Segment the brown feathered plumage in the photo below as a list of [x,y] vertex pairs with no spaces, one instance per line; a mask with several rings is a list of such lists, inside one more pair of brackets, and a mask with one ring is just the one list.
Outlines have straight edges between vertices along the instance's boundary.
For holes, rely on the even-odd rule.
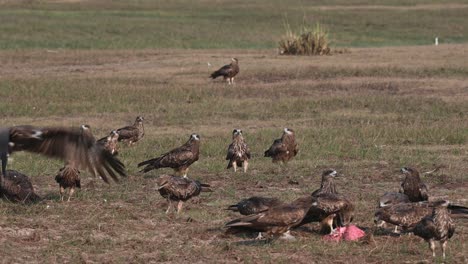
[[402,183],[400,192],[408,196],[408,197],[411,202],[428,201],[428,191],[427,187],[420,178],[419,173],[415,168],[404,167],[400,170],[405,174],[405,178]]
[[147,172],[156,169],[168,167],[174,169],[176,173],[187,176],[187,172],[190,165],[199,159],[199,155],[200,137],[196,134],[192,134],[187,142],[183,145],[164,154],[159,157],[155,158],[139,163],[137,167],[145,166],[140,172]]
[[113,155],[118,155],[118,143],[119,135],[116,130],[114,130],[107,136],[102,138],[97,141],[98,143],[103,145],[105,149],[111,153]]
[[328,193],[337,194],[336,186],[334,180],[337,175],[337,174],[336,170],[330,170],[332,169],[323,171],[322,175],[321,184],[320,188],[311,193],[312,196],[316,196],[323,193]]
[[140,116],[138,116],[135,121],[133,125],[124,127],[116,130],[119,135],[118,140],[126,143],[129,145],[131,145],[142,139],[145,133],[143,123],[144,118]]
[[281,139],[276,139],[268,150],[265,151],[264,156],[267,157],[271,157],[273,162],[287,162],[295,156],[297,155],[298,151],[298,147],[295,138],[295,132],[291,129],[285,128]]
[[243,171],[246,172],[248,167],[248,162],[251,157],[250,150],[243,137],[242,130],[238,129],[234,129],[232,137],[232,143],[229,145],[226,158],[229,162],[228,163],[227,169],[233,167],[235,172],[237,171],[237,167],[243,167]]
[[234,77],[238,74],[240,70],[238,62],[238,59],[234,58],[232,58],[232,60],[231,64],[223,66],[218,70],[212,73],[210,76],[212,79],[216,79],[217,77],[222,76],[226,81],[227,79],[228,84],[233,84],[234,82]]
[[101,144],[98,144],[90,131],[89,126],[84,125],[79,128],[49,127],[19,126],[8,128],[9,134],[8,152],[12,153],[16,151],[26,151],[45,155],[49,157],[61,159],[67,162],[72,167],[85,169],[95,175],[99,175],[104,181],[108,183],[110,177],[118,182],[118,175],[126,176],[125,169],[123,163],[106,151]]
[[27,203],[31,203],[40,201],[41,199],[34,191],[34,189],[29,177],[17,171],[11,170],[6,170],[4,181],[4,185],[0,187],[0,197],[8,200],[14,202]]
[[178,202],[177,209],[177,214],[181,211],[183,203],[193,197],[198,196],[200,192],[207,191],[211,191],[210,185],[205,184],[198,182],[200,181],[193,180],[183,177],[168,175],[160,175],[156,181],[158,185],[158,188],[160,195],[168,200],[168,208],[165,214],[169,213],[172,206],[172,202]]
[[322,193],[311,197],[315,198],[316,205],[312,206],[307,213],[300,225],[303,225],[312,222],[321,222],[322,232],[330,232],[330,233],[334,231],[333,224],[340,227],[345,226],[352,222],[354,215],[354,206],[352,202],[344,196],[342,195],[330,193]]
[[55,178],[56,182],[59,184],[61,201],[65,200],[64,199],[64,194],[66,189],[69,189],[69,194],[68,201],[70,201],[71,197],[73,194],[75,190],[75,188],[81,188],[80,177],[80,172],[78,169],[68,165],[65,165],[65,166],[61,168]]
[[[300,224],[311,206],[313,205],[315,197],[310,196],[302,197],[290,203],[277,205],[270,208],[263,212],[242,217],[226,223],[225,227],[246,227],[265,232],[269,235],[277,235],[284,234],[284,238],[291,238],[289,232],[290,228],[294,227]],[[258,238],[262,238],[260,233]]]
[[446,201],[442,201],[435,204],[431,214],[425,217],[419,222],[416,225],[414,229],[414,234],[422,238],[427,241],[432,252],[433,257],[436,257],[435,250],[435,241],[439,241],[441,243],[442,249],[443,258],[446,259],[446,248],[447,242],[453,235],[455,230],[455,226],[450,216],[448,209],[449,203]]
[[404,203],[409,203],[410,201],[408,196],[402,193],[394,192],[385,192],[379,199],[378,207],[380,208],[390,206],[397,204]]
[[280,205],[282,203],[279,199],[275,198],[261,197],[256,196],[245,199],[244,199],[237,203],[238,204],[230,205],[227,209],[227,210],[238,212],[243,215],[247,215],[256,214],[267,210],[271,207]]

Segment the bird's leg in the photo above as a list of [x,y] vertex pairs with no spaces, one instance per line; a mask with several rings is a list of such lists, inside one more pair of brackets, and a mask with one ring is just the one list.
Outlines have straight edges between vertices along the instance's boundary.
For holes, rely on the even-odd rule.
[[446,255],[445,253],[446,249],[447,241],[445,241],[441,243],[442,249],[443,258],[445,261]]
[[400,232],[398,228],[398,225],[395,225],[394,232],[395,233],[399,234]]
[[60,199],[63,203],[64,200],[64,196],[65,190],[61,185],[60,188]]
[[179,200],[181,201],[178,201],[177,210],[177,214],[179,214],[181,212],[183,204],[183,201]]
[[234,84],[234,77],[232,77],[231,80],[231,84]]
[[295,237],[290,234],[290,230],[289,230],[281,236],[281,239],[290,240],[295,240]]
[[69,202],[75,190],[74,187],[71,187],[69,191],[69,196],[67,201]]
[[232,165],[234,169],[234,172],[238,171],[237,170],[237,163],[235,160],[233,163],[232,161]]
[[187,178],[188,168],[185,168],[183,171],[183,177],[186,178]]
[[167,207],[166,214],[168,214],[169,213],[172,206],[172,204],[170,199],[168,196],[167,200],[168,204],[168,209]]
[[246,159],[243,164],[243,169],[244,173],[246,173],[248,168],[248,162]]
[[435,257],[436,257],[435,250],[435,241],[432,239],[427,242],[429,242],[429,246],[432,252],[432,256]]
[[256,236],[255,240],[260,240],[264,238],[262,235],[262,232],[259,232],[257,238]]

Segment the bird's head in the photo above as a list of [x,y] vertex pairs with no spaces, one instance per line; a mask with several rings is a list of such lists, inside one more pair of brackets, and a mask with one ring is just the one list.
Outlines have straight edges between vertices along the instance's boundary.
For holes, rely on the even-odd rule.
[[119,136],[118,132],[116,130],[112,130],[114,131],[111,131],[111,137],[114,138],[118,138]]
[[405,175],[419,175],[417,170],[411,167],[404,167],[399,171]]
[[234,138],[234,136],[242,135],[242,130],[240,129],[234,129],[232,133]]
[[139,123],[143,122],[144,118],[141,116],[137,116],[136,121],[137,122]]
[[284,130],[283,130],[285,134],[291,135],[294,134],[294,130],[293,130],[289,128],[284,128]]
[[332,169],[328,169],[324,171],[323,170],[322,177],[337,177],[338,175],[336,170]]
[[236,58],[231,58],[232,62],[237,64],[238,63],[238,59]]
[[89,131],[90,130],[90,126],[86,124],[84,124],[80,126],[81,130],[84,131]]
[[191,133],[190,140],[191,141],[199,141],[200,140],[200,136],[198,134],[194,133],[192,135]]

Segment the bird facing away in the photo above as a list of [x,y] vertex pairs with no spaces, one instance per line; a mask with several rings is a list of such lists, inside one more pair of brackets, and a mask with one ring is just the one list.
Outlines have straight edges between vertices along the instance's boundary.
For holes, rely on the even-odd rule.
[[67,202],[68,201],[70,201],[71,197],[75,191],[75,188],[81,188],[80,177],[79,178],[80,172],[78,169],[68,165],[65,165],[65,166],[61,168],[55,178],[56,181],[59,185],[60,191],[60,200],[63,201],[64,199],[65,189],[69,188],[69,194]]
[[419,173],[415,168],[404,167],[400,170],[405,176],[405,178],[401,184],[400,192],[408,196],[409,200],[412,202],[428,201],[428,191],[427,187],[420,178]]
[[264,156],[267,157],[271,157],[274,163],[281,162],[285,163],[297,155],[298,151],[298,147],[295,138],[295,133],[292,129],[284,128],[283,134],[281,138],[274,141],[272,145],[269,149],[265,151]]
[[450,216],[448,209],[449,201],[440,201],[435,204],[431,214],[425,217],[419,222],[416,225],[414,229],[414,234],[424,239],[428,243],[430,248],[432,252],[432,256],[435,257],[435,241],[439,241],[441,245],[442,249],[442,253],[444,260],[446,257],[446,248],[447,242],[453,235],[455,230],[455,226]]
[[199,159],[200,136],[196,134],[192,134],[187,142],[183,145],[168,152],[163,154],[159,157],[155,158],[139,163],[138,166],[139,167],[146,165],[140,172],[144,172],[145,173],[154,169],[164,168],[166,167],[173,168],[175,172],[186,177],[190,165]]
[[212,79],[216,79],[217,77],[222,76],[226,81],[227,79],[228,84],[234,84],[234,77],[238,74],[240,69],[239,68],[238,60],[239,59],[235,58],[230,59],[232,60],[231,64],[223,66],[218,70],[212,73],[210,76]]
[[280,205],[282,203],[279,199],[275,198],[261,197],[256,196],[245,199],[244,199],[237,203],[238,204],[231,205],[226,209],[237,212],[238,212],[242,215],[247,215],[256,214],[267,210],[271,207]]
[[229,162],[228,163],[227,169],[233,167],[235,172],[237,171],[237,167],[243,167],[243,171],[246,172],[248,167],[248,161],[251,157],[250,150],[243,137],[242,130],[238,129],[234,129],[232,136],[232,143],[229,145],[226,158]]
[[310,195],[315,196],[316,196],[322,193],[328,193],[337,194],[336,186],[334,180],[336,176],[337,178],[337,171],[332,169],[327,170],[323,171],[322,175],[321,184],[320,188],[316,190]]
[[289,239],[293,238],[289,232],[291,228],[299,225],[307,213],[309,209],[314,203],[315,197],[309,196],[299,198],[292,202],[287,204],[282,204],[271,207],[265,211],[255,214],[249,215],[236,219],[225,224],[226,227],[247,227],[256,230],[261,231],[256,239],[261,239],[262,237],[261,232],[265,232],[269,235],[277,236],[281,234],[283,238]]
[[302,225],[313,222],[321,222],[321,230],[324,234],[327,231],[332,234],[335,230],[333,224],[335,223],[336,226],[342,227],[347,225],[352,222],[354,215],[354,206],[352,202],[342,195],[330,193],[322,193],[315,196],[310,196],[315,199],[315,205],[310,207],[310,208],[300,225]]
[[106,137],[104,137],[100,139],[97,141],[98,143],[103,145],[105,149],[111,153],[113,155],[118,155],[118,143],[119,135],[116,130],[114,130]]
[[180,213],[184,202],[188,200],[193,197],[198,196],[202,192],[211,192],[210,185],[201,183],[197,180],[193,180],[183,177],[168,175],[165,174],[158,177],[156,181],[158,185],[158,190],[162,197],[166,198],[168,202],[168,208],[165,213],[168,214],[173,205],[172,204],[173,202],[177,202],[177,213]]
[[138,116],[135,121],[133,125],[120,128],[116,130],[119,135],[118,140],[127,143],[129,146],[132,145],[138,141],[142,139],[145,133],[143,123],[144,118],[140,116]]
[[34,191],[34,189],[29,177],[17,171],[13,170],[6,170],[4,181],[4,185],[0,187],[0,197],[8,200],[13,202],[26,203],[32,203],[40,201],[41,199]]
[[[3,132],[0,135],[0,142],[4,143],[0,145],[0,150],[4,149],[5,136],[7,139],[7,153],[12,153],[18,151],[26,151],[41,154],[50,157],[64,160],[67,164],[76,168],[80,168],[85,169],[94,175],[98,175],[107,183],[109,183],[109,177],[118,182],[118,175],[122,176],[126,176],[124,164],[103,148],[103,146],[97,143],[88,126],[83,124],[81,127],[63,128],[65,127],[48,127],[18,126],[8,128],[6,136]],[[3,164],[6,166],[6,159]]]

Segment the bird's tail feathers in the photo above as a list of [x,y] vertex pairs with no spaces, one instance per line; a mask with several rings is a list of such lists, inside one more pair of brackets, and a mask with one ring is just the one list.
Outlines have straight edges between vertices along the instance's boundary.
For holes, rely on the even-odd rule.
[[224,210],[228,210],[232,211],[237,212],[239,211],[238,205],[236,204],[234,205],[230,205]]
[[249,226],[253,224],[251,222],[259,218],[260,216],[260,214],[256,214],[254,215],[250,215],[242,218],[236,219],[225,224],[225,227],[246,226]]

